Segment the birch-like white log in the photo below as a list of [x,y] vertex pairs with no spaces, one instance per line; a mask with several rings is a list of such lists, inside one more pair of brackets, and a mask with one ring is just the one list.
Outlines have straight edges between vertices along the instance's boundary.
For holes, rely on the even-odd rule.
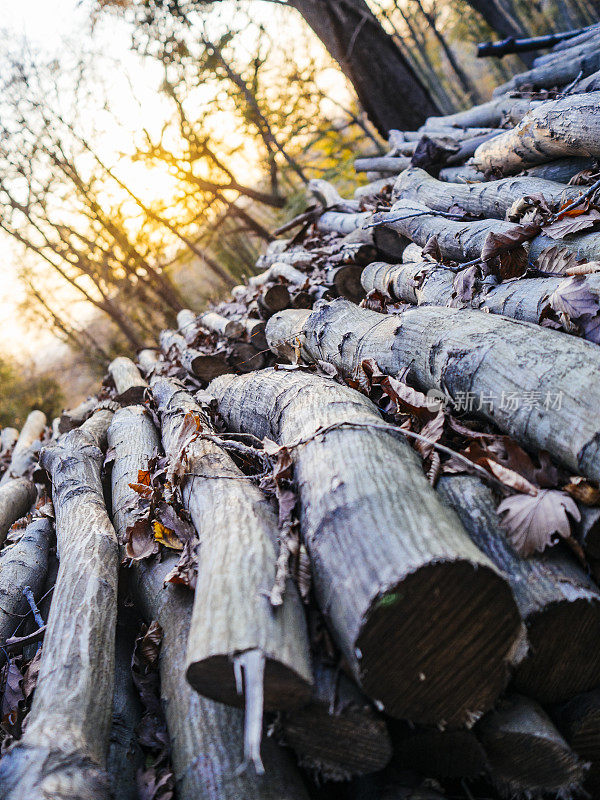
[[145,392],[148,387],[146,380],[142,377],[139,370],[132,360],[126,357],[120,356],[113,360],[109,366],[108,370],[114,382],[117,395],[117,401],[123,405],[134,404],[142,402]]
[[37,497],[37,491],[35,485],[26,478],[14,478],[0,485],[0,547],[4,542],[9,529],[14,522],[27,514]]
[[23,476],[35,461],[37,452],[35,446],[43,435],[46,424],[46,416],[42,411],[34,410],[29,413],[13,449],[10,463],[0,480],[0,485],[4,484],[12,478]]

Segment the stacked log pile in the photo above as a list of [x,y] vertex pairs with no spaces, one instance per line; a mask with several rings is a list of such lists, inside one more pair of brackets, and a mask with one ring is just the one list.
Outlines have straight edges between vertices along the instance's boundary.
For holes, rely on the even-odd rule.
[[262,254],[253,276],[224,302],[199,315],[185,309],[153,349],[113,361],[100,392],[47,426],[39,411],[31,414],[20,433],[6,428],[0,438],[0,611],[2,674],[0,797],[8,800],[125,798],[239,800],[370,798],[570,798],[600,791],[600,170],[599,25],[565,40],[497,92],[490,102],[449,117],[429,119],[420,131],[390,132],[390,154],[356,163],[371,179],[348,200],[321,179],[309,183],[310,205]]

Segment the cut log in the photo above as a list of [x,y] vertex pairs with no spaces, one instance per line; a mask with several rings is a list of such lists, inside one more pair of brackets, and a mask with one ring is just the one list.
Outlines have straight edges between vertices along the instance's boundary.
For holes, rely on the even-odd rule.
[[[425,261],[396,265],[392,265],[385,262],[373,262],[364,269],[361,276],[362,285],[367,293],[375,289],[393,300],[421,305],[447,306],[454,295],[454,283],[455,273],[440,265]],[[488,312],[539,325],[544,309],[548,308],[548,298],[565,281],[565,275],[547,278],[516,279],[503,282],[486,292],[475,295],[469,304],[474,308],[480,308]],[[590,274],[582,279],[582,287],[600,298],[600,274]]]
[[164,582],[177,563],[177,556],[167,555],[162,562],[151,561],[141,562],[134,569],[136,597],[147,620],[157,620],[164,631],[159,666],[161,682],[161,693],[172,749],[172,760],[178,800],[309,800],[302,780],[288,755],[269,737],[263,737],[261,755],[265,770],[265,775],[256,775],[252,769],[242,770],[244,730],[243,712],[198,695],[187,683],[185,676],[187,633],[191,622],[193,598],[189,590]]
[[[47,518],[36,518],[29,524],[18,541],[14,545],[4,548],[0,554],[0,642],[3,646],[7,639],[13,636],[19,623],[19,618],[29,610],[28,602],[23,592],[23,588],[29,586],[35,599],[39,601],[44,585],[48,564],[48,553],[53,530],[52,522]],[[0,659],[4,662],[4,653],[2,649]]]
[[[305,619],[298,594],[289,579],[282,608],[273,610],[268,595],[275,581],[277,553],[275,548],[278,534],[277,521],[269,502],[235,465],[228,454],[213,440],[199,437],[189,445],[186,452],[187,473],[194,476],[183,480],[182,497],[200,538],[201,557],[188,647],[187,679],[200,694],[230,705],[248,704],[251,674],[246,674],[245,692],[242,696],[236,677],[236,662],[245,653],[258,652],[264,661],[264,705],[267,710],[297,708],[309,699],[312,681]],[[199,425],[199,430],[214,434],[208,415],[177,383],[158,378],[151,385],[161,418],[163,447],[174,464],[178,458],[182,432],[191,419]]]
[[556,725],[571,747],[583,761],[590,765],[585,780],[585,788],[590,791],[592,797],[596,796],[600,788],[600,690],[596,690],[580,694],[561,705],[552,707],[550,713]]
[[299,268],[307,267],[311,265],[313,257],[310,251],[298,246],[290,247],[290,240],[277,240],[269,244],[264,254],[259,257],[256,263],[257,270],[267,270],[274,262],[283,262]]
[[364,296],[364,292],[361,283],[362,267],[356,264],[350,264],[337,267],[326,269],[326,282],[332,289],[336,297],[343,297],[354,302],[360,302]]
[[138,369],[131,359],[121,356],[113,360],[107,369],[114,381],[118,402],[124,405],[142,403],[148,385]]
[[5,427],[0,430],[0,452],[5,453],[9,451],[16,443],[18,439],[19,433],[17,429],[12,427]]
[[271,286],[264,288],[257,298],[258,309],[265,319],[268,319],[273,313],[290,307],[291,303],[291,295],[286,286],[282,284],[275,284]]
[[402,173],[395,182],[392,195],[394,200],[401,199],[421,203],[432,210],[446,212],[455,205],[471,214],[504,220],[507,212],[516,201],[528,195],[541,194],[549,205],[558,208],[559,203],[573,200],[581,195],[581,187],[569,187],[559,183],[530,177],[516,177],[487,182],[470,184],[460,184],[443,182],[435,179],[419,168],[411,168]]
[[178,331],[184,338],[187,344],[191,345],[194,341],[196,337],[198,325],[198,318],[195,313],[188,309],[181,309],[177,315],[177,321]]
[[354,164],[356,172],[368,172],[373,171],[390,174],[397,174],[411,165],[411,158],[402,156],[375,156],[377,157],[359,158],[355,160]]
[[580,506],[581,520],[577,523],[575,532],[579,542],[583,547],[587,555],[595,559],[600,559],[600,508],[594,507]]
[[523,99],[517,99],[503,96],[463,111],[441,117],[430,117],[421,129],[421,133],[445,127],[467,128],[474,127],[483,127],[496,128],[500,127],[506,122],[516,124],[530,111],[541,105],[542,101]]
[[105,509],[100,473],[103,459],[101,447],[112,416],[112,412],[100,411],[78,429],[62,435],[56,443],[42,451],[41,464],[52,476],[56,529],[60,566],[45,637],[38,682],[24,735],[4,756],[0,765],[0,794],[7,800],[34,800],[51,797],[55,800],[108,800],[110,794],[108,777],[105,771],[112,710],[118,557],[116,536]]
[[[582,28],[581,31],[568,31],[559,33],[520,39],[516,39],[512,37],[507,38],[501,41],[491,41],[483,43],[477,45],[477,58],[493,56],[501,59],[505,54],[523,52],[551,47],[561,42],[566,42],[576,37],[579,33],[587,30]],[[536,59],[534,65],[540,60]]]
[[160,362],[160,355],[158,351],[154,349],[147,348],[142,350],[138,354],[138,364],[141,371],[147,376],[154,372]]
[[600,593],[585,571],[561,551],[553,550],[526,558],[519,557],[510,545],[500,524],[491,490],[477,477],[465,475],[442,476],[437,485],[438,493],[458,515],[473,541],[507,577],[522,617],[526,624],[530,646],[527,655],[516,669],[514,681],[519,690],[543,702],[558,702],[600,684],[600,653],[595,645],[600,635]]
[[265,335],[265,330],[266,324],[263,320],[251,318],[247,318],[241,320],[246,335],[251,343],[259,350],[263,350],[268,347]]
[[316,663],[314,670],[315,685],[310,702],[299,710],[286,713],[282,718],[280,728],[283,739],[296,753],[300,764],[326,780],[347,780],[355,776],[381,770],[391,760],[392,748],[385,720],[375,710],[370,702],[349,678],[339,671],[321,663]]
[[14,478],[0,485],[0,547],[4,542],[9,529],[14,522],[27,514],[37,498],[37,489],[32,482],[24,478]]
[[229,319],[215,312],[206,312],[198,316],[197,323],[210,331],[229,339],[235,339],[243,336],[243,327],[239,321]]
[[546,102],[529,112],[515,128],[479,146],[472,160],[473,165],[482,170],[497,169],[503,174],[512,174],[528,167],[554,159],[569,156],[600,157],[600,91],[586,94],[569,96],[556,100]]
[[578,94],[590,92],[596,92],[600,90],[600,70],[597,71],[582,79],[576,83],[572,90],[572,94]]
[[359,187],[354,192],[354,196],[356,199],[363,200],[370,199],[380,194],[393,185],[395,180],[395,175],[392,176],[381,178],[375,181]]
[[282,261],[276,261],[265,271],[250,278],[247,285],[253,288],[258,288],[263,286],[267,283],[281,279],[287,283],[298,286],[304,286],[307,280],[307,274],[292,265]]
[[85,420],[89,418],[98,407],[100,401],[95,397],[89,397],[73,409],[63,410],[59,419],[58,428],[58,433],[65,433],[81,425]]
[[227,364],[225,351],[219,351],[212,354],[206,354],[187,346],[185,339],[179,334],[171,330],[162,330],[159,339],[161,348],[165,356],[169,358],[176,358],[186,371],[204,381],[208,382],[218,375],[225,374],[232,368]]
[[489,764],[491,778],[500,789],[511,794],[516,793],[526,796],[534,796],[549,791],[560,797],[569,796],[581,790],[584,774],[584,764],[574,753],[541,707],[528,698],[514,695],[502,701],[498,709],[485,716],[477,726],[477,733],[483,744]]
[[248,342],[237,341],[232,343],[229,354],[227,358],[227,362],[230,366],[229,371],[233,370],[237,372],[244,373],[250,372],[264,367],[267,361],[267,357],[265,353],[260,351],[252,344]]
[[37,446],[43,435],[46,424],[46,415],[37,409],[29,413],[12,451],[10,464],[0,480],[0,485],[4,484],[12,478],[23,476],[33,464],[37,457]]
[[[285,347],[280,344],[300,337],[304,356],[312,360],[320,359],[336,364],[346,375],[353,375],[363,359],[374,358],[383,372],[394,376],[409,368],[408,376],[420,389],[447,392],[457,405],[493,422],[527,447],[546,450],[565,466],[594,480],[600,480],[600,424],[595,410],[600,406],[600,351],[596,345],[534,325],[476,311],[436,307],[422,307],[406,310],[401,315],[388,316],[357,307],[345,300],[339,299],[327,304],[322,302],[312,314],[298,311],[280,312],[267,326],[266,333],[270,348],[285,356]],[[501,400],[511,394],[519,400],[517,410]]]
[[597,43],[592,43],[591,50],[583,50],[580,54],[568,52],[561,57],[522,73],[517,74],[507,82],[496,88],[493,93],[494,98],[508,93],[521,90],[525,86],[535,89],[554,87],[561,87],[571,83],[579,76],[585,78],[600,69],[600,53]]
[[407,245],[402,254],[402,263],[408,263],[421,262],[423,259],[422,252],[422,248],[418,245],[414,243],[411,243]]
[[[361,394],[327,379],[305,373],[267,369],[247,376],[224,376],[212,382],[209,391],[218,399],[220,411],[231,429],[273,439],[284,447],[290,447],[300,499],[302,535],[311,558],[317,600],[352,672],[370,697],[380,701],[387,714],[430,724],[460,725],[471,722],[493,703],[506,680],[506,672],[521,636],[521,623],[508,586],[486,557],[476,549],[452,513],[445,510],[423,474],[419,458],[409,445],[382,421],[377,408]],[[335,426],[324,436],[318,432],[329,426]],[[430,613],[434,596],[436,613]]]
[[[382,224],[421,246],[425,246],[431,237],[436,236],[441,251],[444,257],[459,262],[466,262],[479,258],[487,236],[491,233],[506,234],[519,228],[518,224],[496,219],[488,219],[471,222],[462,222],[452,221],[437,215],[420,202],[403,199],[396,201],[389,212],[382,213],[379,218]],[[588,260],[600,260],[600,233],[588,233],[557,240],[541,234],[533,239],[529,244],[530,259],[536,259],[544,249],[554,246],[576,254],[577,258]]]
[[[202,697],[192,690],[185,677],[187,641],[192,615],[193,594],[187,589],[164,581],[177,563],[177,555],[173,554],[162,559],[137,562],[131,571],[136,599],[147,622],[157,620],[163,630],[159,667],[164,708],[171,744],[178,800],[274,800],[306,800],[306,794],[300,779],[284,752],[274,744],[273,740],[265,737],[262,747],[262,756],[267,775],[261,777],[248,770],[242,773],[239,768],[243,758],[243,715],[241,711]],[[159,437],[150,417],[142,407],[128,407],[118,411],[109,430],[109,444],[116,451],[111,481],[115,527],[122,543],[125,539],[126,529],[136,519],[131,504],[133,493],[128,484],[137,482],[139,470],[147,469],[148,461],[160,447]]]
[[596,159],[588,157],[569,157],[559,159],[528,168],[522,174],[538,178],[554,181],[561,183],[567,183],[576,175],[583,170],[596,169],[597,165]]
[[334,209],[336,210],[350,213],[359,211],[360,205],[356,200],[349,200],[342,198],[336,188],[330,183],[322,179],[311,179],[307,186],[307,191],[309,198],[313,198],[326,210]]
[[[136,730],[142,715],[142,707],[133,682],[131,666],[136,630],[136,616],[127,608],[128,615],[126,619],[118,618],[116,632],[115,659],[115,679],[111,727],[107,763],[107,771],[110,777],[113,796],[119,800],[139,800],[136,778],[137,770],[143,766],[143,755]],[[120,607],[119,613],[126,610]]]
[[455,778],[475,778],[486,772],[487,762],[482,745],[472,729],[446,730],[442,731],[436,728],[417,728],[406,723],[396,723],[391,729],[394,752],[393,763],[402,769],[413,769],[426,776],[442,779]]
[[369,212],[363,212],[347,213],[335,211],[325,211],[319,218],[316,223],[317,229],[323,232],[333,232],[342,235],[346,235],[357,229],[361,228],[364,223],[371,219],[373,213]]

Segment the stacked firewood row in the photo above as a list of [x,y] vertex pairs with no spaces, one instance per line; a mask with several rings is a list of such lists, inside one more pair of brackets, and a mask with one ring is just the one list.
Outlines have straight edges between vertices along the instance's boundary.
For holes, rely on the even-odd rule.
[[31,413],[21,432],[6,428],[0,438],[0,607],[2,675],[0,796],[6,800],[127,798],[234,799],[571,797],[600,791],[600,393],[600,122],[596,27],[562,43],[495,94],[491,102],[450,117],[430,119],[419,132],[390,132],[390,154],[356,163],[372,180],[346,200],[326,181],[311,181],[309,210],[285,227],[296,235],[270,244],[249,280],[218,306],[199,315],[184,309],[154,348],[114,360],[100,392],[47,426],[40,412]]

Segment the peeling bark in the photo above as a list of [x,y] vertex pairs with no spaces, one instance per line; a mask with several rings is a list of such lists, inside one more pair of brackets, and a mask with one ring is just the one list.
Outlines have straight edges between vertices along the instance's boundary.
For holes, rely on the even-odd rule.
[[60,566],[46,631],[38,682],[26,729],[22,739],[13,745],[0,762],[0,794],[8,800],[108,800],[110,793],[106,765],[113,694],[118,552],[115,533],[105,509],[100,474],[103,459],[101,447],[113,414],[109,411],[99,411],[79,429],[62,435],[56,443],[42,451],[41,464],[51,473]]
[[[495,423],[527,447],[546,450],[565,466],[594,480],[600,480],[600,425],[596,411],[600,404],[600,351],[596,345],[537,326],[476,311],[431,307],[411,308],[399,315],[388,316],[356,307],[339,298],[329,304],[321,303],[312,314],[298,311],[280,312],[267,326],[267,338],[272,349],[285,355],[285,348],[278,344],[301,337],[303,356],[311,360],[321,359],[336,364],[346,375],[354,375],[363,358],[374,358],[382,371],[395,376],[408,367],[409,377],[423,390],[447,391],[455,400],[468,402],[472,412]],[[516,410],[501,399],[513,395],[520,399]]]
[[[382,421],[377,408],[360,393],[334,382],[302,372],[265,370],[245,376],[224,376],[212,382],[209,391],[217,397],[221,413],[233,430],[242,430],[262,438],[268,436],[284,447],[305,439],[307,443],[291,449],[301,506],[301,531],[312,562],[315,591],[319,605],[356,679],[369,696],[380,701],[388,714],[431,724],[467,725],[492,704],[505,683],[508,668],[521,635],[521,624],[508,586],[485,556],[476,549],[452,513],[444,509],[422,472],[420,461],[413,449]],[[319,435],[323,427],[340,424],[344,427]],[[436,596],[436,614],[430,614],[432,596]]]

